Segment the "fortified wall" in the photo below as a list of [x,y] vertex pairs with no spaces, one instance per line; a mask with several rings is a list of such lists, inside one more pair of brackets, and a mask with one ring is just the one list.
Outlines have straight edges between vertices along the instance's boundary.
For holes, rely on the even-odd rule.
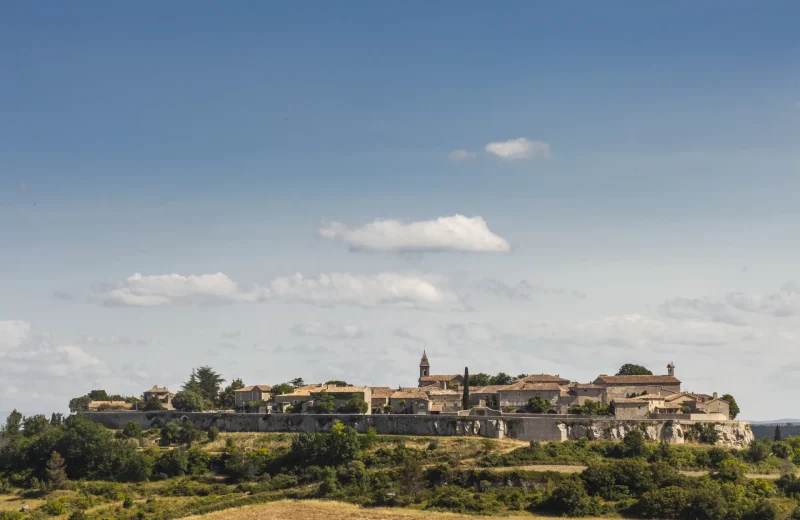
[[665,420],[657,419],[623,420],[577,417],[573,415],[478,416],[466,415],[431,415],[263,414],[159,411],[155,412],[88,412],[85,416],[109,428],[121,429],[129,422],[136,422],[144,429],[160,426],[167,422],[179,423],[188,419],[198,428],[207,429],[215,425],[220,431],[243,432],[328,432],[336,420],[356,429],[361,434],[374,427],[378,434],[392,435],[439,436],[476,436],[499,439],[509,438],[524,441],[561,441],[585,438],[592,440],[621,440],[630,430],[641,429],[648,440],[680,444],[685,443],[687,432],[692,429],[714,427],[718,433],[718,445],[743,448],[754,439],[749,423],[740,421],[725,421]]

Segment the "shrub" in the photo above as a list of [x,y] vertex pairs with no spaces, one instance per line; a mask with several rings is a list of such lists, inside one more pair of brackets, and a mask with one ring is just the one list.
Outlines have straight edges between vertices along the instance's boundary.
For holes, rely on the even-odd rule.
[[773,443],[771,449],[772,453],[777,457],[783,459],[789,459],[793,454],[793,450],[790,444],[784,441],[780,441]]
[[88,520],[89,518],[87,514],[85,512],[81,511],[75,511],[69,516],[68,520]]
[[125,438],[142,439],[142,430],[140,425],[130,420],[123,429],[121,433],[121,437]]
[[188,464],[189,460],[187,450],[176,448],[165,453],[159,462],[159,466],[162,472],[171,477],[182,476],[186,474],[188,470]]
[[217,440],[219,437],[219,429],[215,426],[213,426],[209,428],[208,433],[207,431],[208,440],[212,442]]
[[684,513],[688,506],[690,498],[688,492],[683,488],[676,486],[668,486],[668,487],[657,489],[644,493],[639,500],[638,504],[633,508],[641,517],[648,518],[675,519],[685,518]]
[[750,444],[746,451],[746,455],[749,460],[753,462],[760,462],[766,460],[769,456],[771,452],[770,443],[769,439],[758,439]]
[[763,499],[758,501],[752,511],[748,512],[745,518],[748,520],[777,520],[779,517],[779,511],[775,504],[767,500]]
[[181,431],[181,427],[174,423],[168,422],[162,427],[161,432],[161,437],[160,441],[162,445],[167,446],[179,442]]
[[715,475],[718,480],[736,483],[742,479],[746,470],[746,465],[738,460],[732,459],[728,459],[721,462]]
[[41,508],[43,512],[50,516],[58,516],[66,514],[67,510],[64,501],[55,499],[49,499]]
[[641,457],[648,451],[643,432],[638,429],[634,429],[628,432],[627,432],[622,442],[624,455],[627,457]]
[[581,480],[576,478],[568,478],[561,481],[558,485],[552,492],[547,503],[547,507],[554,512],[560,513],[566,516],[588,516],[602,513],[602,506],[597,500],[593,500],[588,494]]
[[134,501],[130,495],[126,495],[123,501],[122,507],[126,509],[130,509],[134,505]]

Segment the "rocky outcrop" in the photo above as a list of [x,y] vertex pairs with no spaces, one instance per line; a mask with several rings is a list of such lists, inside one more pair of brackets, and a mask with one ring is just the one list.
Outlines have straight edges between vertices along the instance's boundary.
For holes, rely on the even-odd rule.
[[667,420],[616,420],[610,418],[542,415],[538,416],[512,416],[398,415],[345,415],[200,413],[165,412],[86,412],[86,416],[110,428],[121,429],[129,422],[136,422],[144,429],[170,422],[180,423],[186,419],[204,430],[214,425],[222,431],[299,432],[327,432],[337,420],[363,433],[374,427],[379,434],[427,436],[471,436],[501,439],[508,438],[522,440],[559,441],[585,439],[594,440],[622,440],[630,430],[640,429],[649,441],[663,441],[673,444],[684,443],[690,429],[696,434],[701,425],[713,425],[717,432],[717,444],[739,448],[752,442],[753,436],[748,423],[731,421],[711,422]]

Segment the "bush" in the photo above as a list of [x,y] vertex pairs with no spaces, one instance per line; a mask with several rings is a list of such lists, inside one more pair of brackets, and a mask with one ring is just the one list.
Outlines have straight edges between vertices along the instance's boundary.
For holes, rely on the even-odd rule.
[[177,448],[169,451],[164,454],[159,462],[160,471],[171,477],[182,476],[187,473],[189,460],[187,450]]
[[68,520],[89,520],[88,516],[85,512],[81,511],[75,511],[69,516]]
[[211,426],[213,427],[210,427],[207,433],[208,440],[212,442],[217,440],[219,437],[219,429],[215,426]]
[[777,520],[779,517],[779,511],[775,504],[767,500],[763,499],[757,502],[753,510],[749,512],[745,517],[748,520]]
[[732,459],[728,459],[721,462],[715,475],[716,478],[722,481],[732,482],[735,483],[741,480],[746,470],[746,465],[738,460]]
[[646,454],[647,450],[647,446],[645,440],[644,435],[640,429],[634,429],[628,432],[627,432],[622,442],[624,455],[627,457],[640,457]]
[[142,439],[142,431],[141,426],[137,423],[131,421],[126,424],[121,433],[121,437],[125,438]]
[[690,497],[688,491],[678,486],[668,486],[668,487],[657,489],[644,493],[639,500],[638,504],[633,508],[640,516],[645,518],[678,519],[685,518],[684,513],[689,504]]
[[126,509],[130,509],[134,505],[134,501],[130,495],[126,495],[123,501],[122,507]]
[[64,501],[55,499],[49,499],[41,508],[43,512],[50,516],[58,516],[66,514],[67,510]]
[[777,457],[783,459],[789,459],[793,454],[793,450],[791,445],[786,442],[782,441],[778,441],[773,444],[771,448],[772,453]]
[[769,456],[771,452],[770,441],[769,439],[758,439],[750,444],[746,451],[746,455],[749,460],[757,463],[766,460]]
[[602,514],[602,504],[598,501],[590,498],[581,480],[576,478],[568,478],[561,481],[551,494],[546,504],[548,509],[566,516],[586,516]]
[[181,432],[181,427],[174,423],[168,421],[161,429],[161,436],[160,441],[161,445],[166,446],[178,443],[180,438]]

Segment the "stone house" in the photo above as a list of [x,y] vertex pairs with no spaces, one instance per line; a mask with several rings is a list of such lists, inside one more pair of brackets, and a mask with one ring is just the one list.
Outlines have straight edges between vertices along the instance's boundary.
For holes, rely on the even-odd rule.
[[470,404],[473,406],[482,407],[484,406],[495,409],[499,409],[498,390],[505,389],[511,385],[490,385],[488,386],[470,388]]
[[698,394],[687,392],[682,393],[669,396],[665,399],[665,404],[673,405],[670,409],[674,409],[674,405],[681,405],[679,410],[694,414],[701,413],[709,414],[714,413],[722,414],[729,418],[730,414],[730,405],[725,401],[719,399],[716,392],[712,395],[702,394]]
[[389,402],[393,413],[426,413],[429,405],[429,399],[426,393],[417,388],[412,389],[400,389],[394,392],[390,397]]
[[598,403],[602,406],[607,406],[605,390],[605,387],[591,383],[585,384],[578,383],[569,387],[570,394],[576,396],[576,404],[583,405],[590,400]]
[[614,398],[611,402],[614,409],[614,417],[617,419],[642,419],[649,418],[650,411],[650,404],[648,401],[635,398]]
[[457,412],[463,409],[462,397],[462,393],[453,390],[439,389],[433,389],[431,390],[427,390],[426,393],[430,402],[429,407],[429,412],[444,413]]
[[370,387],[372,394],[371,410],[373,414],[385,413],[385,407],[389,406],[389,399],[394,391],[389,387]]
[[561,387],[556,383],[516,383],[497,391],[498,399],[498,403],[501,409],[507,406],[511,406],[522,407],[528,404],[529,400],[538,395],[555,406],[561,395]]
[[532,383],[536,384],[541,383],[554,383],[559,385],[563,390],[567,391],[571,382],[567,379],[563,378],[559,375],[539,374],[533,374],[517,380],[513,383]]
[[367,414],[371,414],[372,396],[372,391],[370,387],[354,387],[352,386],[346,387],[330,385],[324,385],[310,391],[310,395],[315,405],[318,401],[320,396],[323,392],[329,394],[334,398],[334,405],[336,409],[344,405],[354,397],[357,397],[367,403]]
[[152,398],[156,398],[162,405],[166,409],[170,410],[174,409],[172,403],[172,399],[176,396],[165,387],[159,387],[155,384],[153,388],[143,391],[143,400],[145,404]]
[[271,396],[270,392],[272,387],[268,385],[255,385],[251,386],[247,386],[234,391],[235,399],[235,406],[237,410],[252,402],[265,402],[270,400]]
[[603,387],[605,392],[605,399],[609,402],[617,398],[624,398],[645,393],[658,395],[679,393],[681,381],[671,375],[634,375],[612,376],[600,375],[592,384]]
[[272,399],[276,410],[280,412],[285,412],[289,406],[293,406],[304,403],[312,402],[311,391],[320,388],[322,385],[307,385],[305,386],[296,388],[292,393],[278,395],[274,395]]

